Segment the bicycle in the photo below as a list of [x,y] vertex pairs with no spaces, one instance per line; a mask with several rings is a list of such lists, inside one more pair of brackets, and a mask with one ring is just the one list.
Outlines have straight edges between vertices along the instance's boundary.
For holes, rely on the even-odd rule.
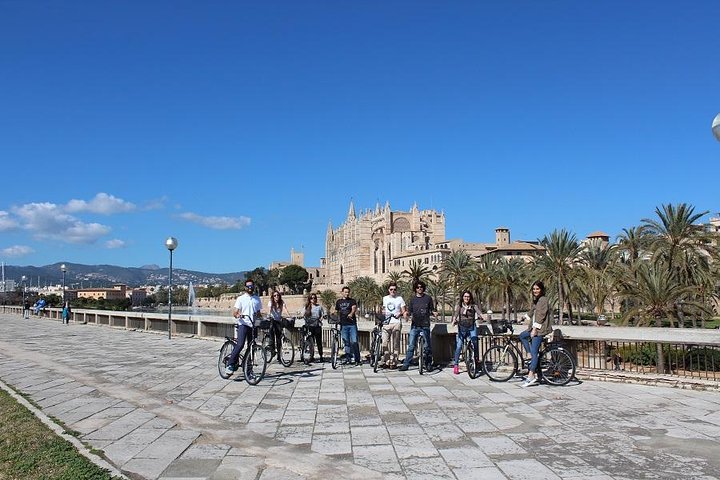
[[[425,358],[425,344],[429,341],[425,337],[427,332],[421,328],[417,335],[416,340],[415,353],[418,359],[418,364],[419,374],[422,375],[427,371],[431,371],[431,368],[427,368],[432,365],[432,358]],[[428,360],[430,361],[430,365],[425,365]]]
[[373,368],[374,373],[377,373],[380,365],[380,360],[383,356],[382,339],[382,330],[383,326],[388,325],[392,318],[400,318],[400,314],[391,315],[386,317],[381,314],[376,315],[375,326],[371,333],[370,356],[370,363]]
[[[521,349],[512,341],[511,336],[514,332],[512,325],[505,321],[499,328],[505,332],[509,330],[510,334],[502,333],[502,343],[496,343],[483,353],[483,364],[486,373],[491,380],[499,382],[507,381],[518,373],[519,369],[518,359],[522,362],[523,366],[529,364],[529,360],[525,358]],[[537,371],[538,379],[543,380],[553,386],[563,386],[570,382],[574,377],[576,370],[576,364],[571,354],[559,344],[543,339],[539,354],[539,362]]]
[[[286,329],[290,330],[294,327],[296,318],[287,319],[283,317],[280,322],[271,322],[269,329],[265,330],[262,342],[263,351],[265,355],[267,362],[271,362],[276,353],[270,346],[274,334],[273,330],[276,328],[281,328],[280,347],[280,351],[279,362],[285,367],[290,367],[294,363],[295,353],[295,347],[291,339],[286,333]],[[278,345],[274,345],[276,350]]]
[[[310,365],[314,356],[315,344],[315,338],[306,322],[306,324],[299,328],[300,340],[299,346],[300,350],[300,360],[307,365]],[[321,326],[323,322],[319,321],[318,325]]]
[[[262,323],[270,321],[262,319],[252,327],[250,338],[246,339],[247,345],[244,351],[238,356],[238,363],[242,368],[245,380],[250,385],[257,385],[264,377],[267,366],[267,362],[262,345],[257,342],[257,332],[258,328],[269,328],[269,325]],[[237,343],[235,339],[225,336],[226,340],[220,349],[218,361],[218,368],[220,376],[224,379],[228,379],[232,375],[226,374],[226,368],[231,354]]]
[[342,343],[342,338],[340,328],[340,322],[338,318],[332,316],[328,318],[328,322],[331,326],[330,330],[331,344],[331,349],[330,353],[331,365],[333,369],[337,369],[339,362],[339,352],[340,348],[345,346]]
[[472,379],[477,378],[481,373],[482,368],[480,366],[475,354],[475,349],[469,332],[464,339],[461,354],[466,365],[468,376]]

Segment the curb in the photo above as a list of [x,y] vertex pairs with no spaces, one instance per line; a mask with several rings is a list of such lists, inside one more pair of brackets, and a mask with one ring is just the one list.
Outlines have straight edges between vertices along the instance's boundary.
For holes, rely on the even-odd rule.
[[91,452],[87,446],[82,443],[79,439],[66,433],[64,428],[56,423],[39,409],[15,391],[0,379],[0,388],[6,392],[17,401],[26,408],[44,424],[50,428],[54,433],[72,444],[78,451],[82,455],[99,467],[108,470],[111,475],[124,479],[128,479],[128,477],[104,459]]
[[640,374],[629,372],[608,371],[606,372],[594,370],[578,369],[576,372],[576,378],[583,380],[589,380],[622,383],[631,383],[652,386],[661,386],[673,388],[720,392],[720,382],[712,380],[707,380],[663,375],[657,374]]

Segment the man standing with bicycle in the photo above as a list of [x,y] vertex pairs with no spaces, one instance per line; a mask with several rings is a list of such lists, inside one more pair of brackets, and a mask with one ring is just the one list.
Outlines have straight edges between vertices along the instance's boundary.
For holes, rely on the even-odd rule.
[[407,317],[407,313],[405,301],[401,296],[397,294],[397,283],[391,282],[388,286],[388,294],[383,299],[383,309],[387,323],[382,326],[382,343],[385,351],[384,358],[385,365],[389,368],[397,368],[397,364],[400,348],[400,341],[402,324],[401,317]]
[[431,297],[425,294],[426,284],[419,280],[414,283],[415,296],[412,297],[409,303],[407,312],[411,315],[412,319],[411,329],[409,333],[408,346],[405,360],[399,370],[404,371],[408,370],[410,362],[414,354],[415,346],[418,335],[424,336],[425,340],[425,352],[417,352],[426,359],[427,371],[433,370],[430,328],[430,317],[434,312],[434,304]]
[[358,333],[356,316],[357,302],[353,299],[349,297],[350,291],[349,287],[345,286],[342,289],[342,297],[336,301],[336,309],[341,327],[341,334],[345,349],[345,358],[342,364],[346,365],[353,362],[349,359],[354,356],[354,365],[361,365],[360,354],[358,340]]
[[254,294],[254,284],[252,280],[246,280],[245,285],[245,292],[237,298],[232,311],[233,318],[236,318],[236,337],[237,341],[228,360],[225,372],[228,375],[232,375],[237,369],[238,358],[246,343],[252,340],[255,316],[261,312],[262,305],[258,296]]

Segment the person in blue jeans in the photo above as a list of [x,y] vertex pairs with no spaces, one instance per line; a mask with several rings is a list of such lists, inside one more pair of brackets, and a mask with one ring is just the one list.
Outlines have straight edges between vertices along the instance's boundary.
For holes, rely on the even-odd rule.
[[353,299],[349,297],[350,291],[349,287],[345,286],[342,289],[342,297],[336,301],[336,309],[341,327],[341,334],[345,347],[345,358],[342,364],[348,364],[353,363],[356,365],[361,365],[360,354],[358,340],[358,333],[356,316],[357,302]]
[[483,321],[480,308],[475,303],[472,293],[466,290],[462,295],[459,303],[453,315],[452,324],[458,326],[458,330],[456,338],[456,347],[454,355],[453,372],[455,375],[459,374],[459,357],[465,340],[469,335],[472,343],[476,361],[479,364],[478,336],[476,322],[478,320]]
[[405,359],[402,366],[397,370],[404,371],[408,370],[410,362],[413,357],[416,343],[418,335],[422,335],[425,339],[425,352],[420,352],[426,360],[427,371],[433,370],[430,325],[430,318],[434,311],[434,304],[431,297],[425,294],[426,284],[422,281],[418,280],[414,284],[415,295],[411,299],[407,307],[407,313],[412,316],[411,328],[409,333],[408,346]]
[[539,361],[539,352],[542,342],[544,336],[552,332],[550,313],[548,301],[545,295],[545,288],[542,281],[535,281],[532,286],[532,305],[529,314],[525,314],[525,319],[529,324],[527,329],[518,336],[525,349],[531,354],[531,361],[529,367],[528,375],[525,382],[520,386],[527,387],[538,383],[538,379],[536,373]]

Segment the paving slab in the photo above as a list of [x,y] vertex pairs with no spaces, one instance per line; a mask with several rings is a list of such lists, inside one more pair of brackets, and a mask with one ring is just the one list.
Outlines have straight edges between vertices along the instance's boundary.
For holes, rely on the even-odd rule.
[[573,479],[610,480],[651,478],[720,480],[720,396],[716,392],[601,381],[574,382],[563,388],[542,385],[523,390],[518,379],[496,384],[483,376],[473,380],[446,367],[421,376],[416,369],[371,371],[370,366],[333,368],[328,364],[281,366],[276,362],[269,365],[267,377],[257,386],[248,386],[239,375],[223,381],[217,374],[218,341],[161,335],[90,325],[63,325],[58,322],[2,314],[0,318],[0,380],[78,433],[81,441],[103,450],[112,465],[134,478],[151,479],[363,479]]

